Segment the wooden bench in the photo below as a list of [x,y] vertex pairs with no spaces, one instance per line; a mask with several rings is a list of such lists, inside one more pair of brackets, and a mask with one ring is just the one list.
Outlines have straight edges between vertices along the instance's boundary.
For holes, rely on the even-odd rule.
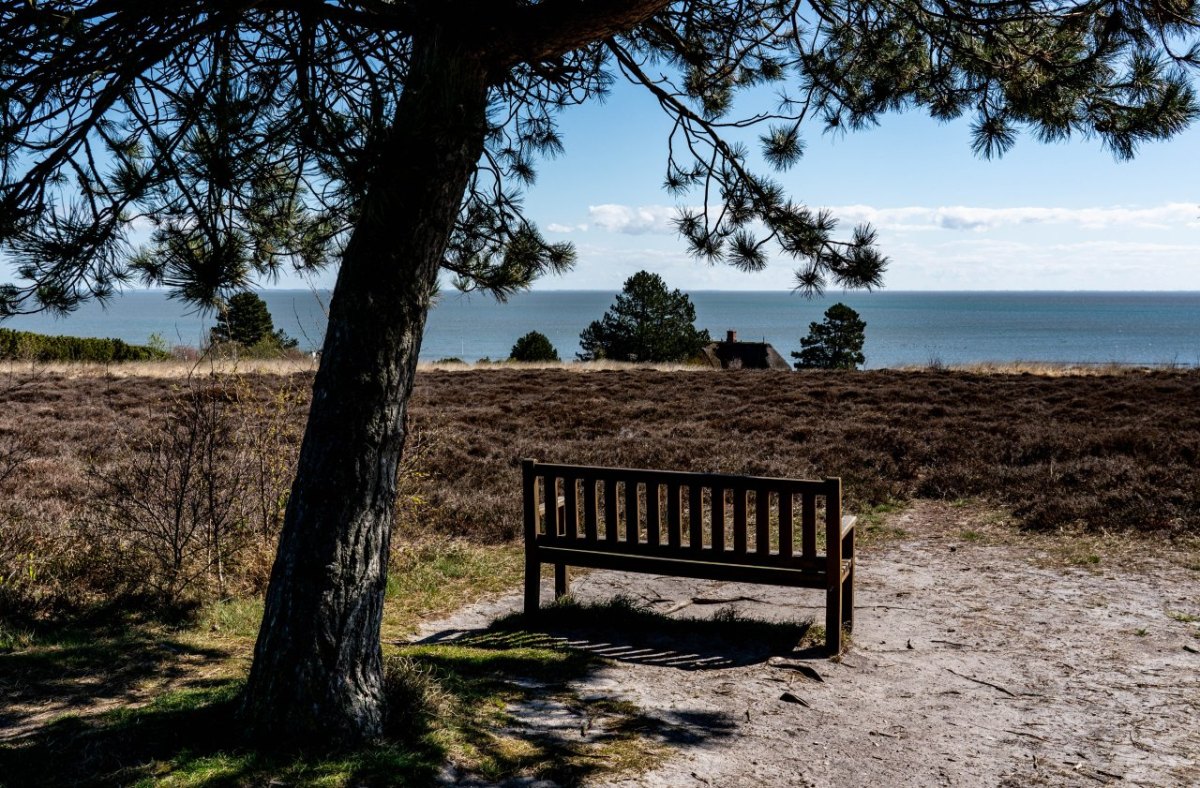
[[[568,592],[567,565],[707,579],[826,589],[826,647],[832,655],[841,651],[841,633],[853,625],[854,517],[842,517],[840,477],[817,481],[696,473],[547,464],[523,461],[523,498],[525,541],[525,612],[533,615],[539,608],[541,564],[554,564],[556,599]],[[825,526],[818,534],[818,513]]]

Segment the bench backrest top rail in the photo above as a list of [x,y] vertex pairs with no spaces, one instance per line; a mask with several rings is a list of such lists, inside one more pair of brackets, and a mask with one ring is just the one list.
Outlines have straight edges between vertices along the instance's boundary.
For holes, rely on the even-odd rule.
[[527,461],[534,464],[526,469],[538,475],[547,475],[559,478],[586,479],[665,484],[673,482],[686,486],[764,489],[774,492],[789,491],[793,494],[811,493],[817,495],[824,495],[829,491],[831,482],[841,482],[836,478],[814,480],[773,477],[746,476],[733,474],[675,471],[614,467],[585,466]]

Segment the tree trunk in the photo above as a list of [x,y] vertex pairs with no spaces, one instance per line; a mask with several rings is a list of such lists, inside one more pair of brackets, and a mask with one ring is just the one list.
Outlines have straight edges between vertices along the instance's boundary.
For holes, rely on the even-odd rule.
[[430,298],[469,177],[481,155],[486,128],[487,73],[476,54],[457,49],[447,37],[435,34],[415,40],[411,70],[390,137],[384,143],[362,211],[343,256],[332,300],[320,368],[315,379],[311,408],[241,712],[249,734],[261,742],[288,746],[352,744],[381,733],[385,710],[380,635],[398,465],[405,439],[405,417]]

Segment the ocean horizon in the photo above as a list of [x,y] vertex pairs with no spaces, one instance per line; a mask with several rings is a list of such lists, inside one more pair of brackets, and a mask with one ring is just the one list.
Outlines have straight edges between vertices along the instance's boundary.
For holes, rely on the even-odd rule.
[[[786,358],[800,347],[800,339],[832,303],[842,302],[859,312],[866,323],[866,368],[922,365],[1027,362],[1077,364],[1118,364],[1200,366],[1200,292],[1016,291],[912,291],[836,292],[809,300],[794,291],[689,291],[697,313],[696,325],[720,340],[732,329],[742,341],[768,341]],[[504,304],[482,294],[443,293],[430,313],[420,355],[425,362],[454,357],[468,362],[505,359],[516,339],[533,329],[547,335],[565,361],[576,357],[580,332],[612,305],[616,292],[597,290],[548,290],[516,294]],[[156,290],[135,290],[117,296],[106,305],[87,303],[70,316],[58,318],[46,314],[17,316],[1,323],[2,327],[51,334],[116,338],[143,345],[155,334],[171,345],[202,346],[214,320]],[[296,290],[260,290],[277,327],[296,339],[305,351],[321,347],[329,291]]]

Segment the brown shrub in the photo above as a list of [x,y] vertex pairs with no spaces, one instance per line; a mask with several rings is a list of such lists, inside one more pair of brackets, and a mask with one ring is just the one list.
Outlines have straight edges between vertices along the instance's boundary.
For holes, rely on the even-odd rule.
[[[260,591],[267,580],[292,474],[304,410],[299,379],[264,380],[216,375],[175,380],[71,381],[53,377],[39,382],[35,397],[12,395],[9,416],[24,409],[27,419],[13,418],[36,455],[21,468],[12,484],[0,485],[10,505],[21,511],[20,527],[0,530],[0,572],[28,578],[19,597],[0,595],[0,612],[35,615],[133,596],[141,605],[172,606],[214,596],[250,594]],[[53,400],[58,406],[47,410],[42,403]]]

